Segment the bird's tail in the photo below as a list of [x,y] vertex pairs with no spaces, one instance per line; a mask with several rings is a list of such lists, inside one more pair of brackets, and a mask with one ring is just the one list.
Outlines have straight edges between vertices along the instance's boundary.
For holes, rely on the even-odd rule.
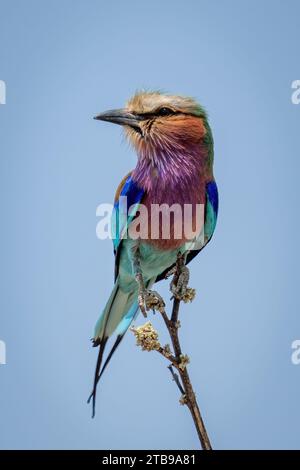
[[[123,338],[131,323],[137,314],[138,312],[137,293],[137,289],[126,293],[120,287],[117,279],[112,292],[106,305],[101,315],[96,324],[93,342],[94,347],[99,346],[99,352],[95,372],[93,389],[88,401],[93,400],[93,411],[92,416],[95,417],[96,391],[98,382],[109,362],[113,354]],[[108,339],[116,330],[117,334],[117,338],[110,352],[107,357],[102,369],[101,368],[104,352]]]

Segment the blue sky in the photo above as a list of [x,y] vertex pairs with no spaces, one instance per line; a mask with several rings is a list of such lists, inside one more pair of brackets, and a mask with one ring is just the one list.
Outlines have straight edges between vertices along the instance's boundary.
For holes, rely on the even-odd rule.
[[[95,322],[113,286],[113,254],[110,240],[101,241],[96,238],[96,207],[102,202],[111,202],[118,182],[135,165],[136,157],[124,141],[119,128],[91,120],[97,112],[121,106],[138,88],[160,89],[196,97],[208,110],[215,140],[215,174],[220,194],[220,213],[214,240],[191,265],[191,284],[199,293],[192,305],[182,307],[182,344],[191,359],[190,372],[214,448],[299,448],[299,404],[300,366],[291,364],[292,342],[300,337],[299,306],[299,129],[300,105],[291,104],[292,82],[300,78],[297,45],[299,41],[299,2],[262,1],[134,1],[16,1],[0,0],[0,78],[7,86],[6,105],[0,105],[1,193],[1,296],[0,339],[7,344],[7,365],[0,365],[0,448],[164,449],[197,448],[197,439],[188,411],[178,405],[179,395],[161,356],[139,351],[131,334],[126,337],[103,380],[95,421],[85,401],[90,391],[96,355],[89,342]],[[159,284],[159,291],[167,298],[168,284]],[[162,331],[159,317],[153,323]]]

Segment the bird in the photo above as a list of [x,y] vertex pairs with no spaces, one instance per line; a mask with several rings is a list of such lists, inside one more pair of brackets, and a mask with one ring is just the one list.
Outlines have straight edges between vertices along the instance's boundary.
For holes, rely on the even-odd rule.
[[[135,93],[122,109],[109,110],[96,115],[94,119],[122,126],[129,141],[137,155],[136,167],[123,178],[117,189],[114,201],[114,213],[117,218],[123,211],[121,204],[122,198],[126,198],[127,204],[124,217],[119,217],[119,229],[113,237],[115,264],[115,277],[112,292],[96,324],[93,337],[93,346],[99,348],[92,391],[87,402],[92,401],[92,416],[95,417],[96,393],[99,380],[128,329],[141,310],[146,317],[150,300],[154,298],[159,303],[163,301],[156,292],[151,290],[153,284],[165,278],[167,273],[175,267],[178,254],[184,255],[185,266],[204,248],[211,239],[216,226],[219,202],[217,185],[213,174],[214,152],[213,137],[206,110],[192,97],[175,95],[158,91],[146,91],[142,90]],[[150,215],[153,207],[164,205],[171,208],[174,204],[182,210],[189,205],[192,209],[189,216],[199,229],[192,231],[193,237],[189,238],[183,230],[184,220],[174,216],[170,217],[170,232],[168,237],[163,236],[164,224],[155,231],[156,236],[151,238],[153,226],[162,219],[160,215],[153,221]],[[104,352],[109,338],[115,333],[116,339],[102,366]],[[200,216],[196,209],[199,205],[202,209],[202,223],[197,225]],[[147,209],[144,219],[139,220],[142,207]],[[137,230],[137,225],[143,229],[143,234]],[[139,236],[132,236],[137,232]]]

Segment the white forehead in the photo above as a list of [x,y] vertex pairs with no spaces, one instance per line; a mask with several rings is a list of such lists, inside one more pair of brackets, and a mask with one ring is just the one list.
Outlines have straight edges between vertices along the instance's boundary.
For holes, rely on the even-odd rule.
[[191,98],[174,95],[169,95],[163,94],[156,92],[151,93],[147,92],[142,92],[136,94],[128,101],[127,106],[128,109],[137,113],[145,113],[152,112],[163,106],[168,106],[173,109],[185,112],[193,113],[199,111],[199,106],[195,100]]

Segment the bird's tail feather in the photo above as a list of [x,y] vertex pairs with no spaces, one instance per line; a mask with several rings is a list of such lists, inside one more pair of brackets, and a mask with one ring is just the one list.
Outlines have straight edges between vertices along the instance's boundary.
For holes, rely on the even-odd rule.
[[97,384],[99,380],[100,376],[99,373],[101,366],[102,361],[105,348],[108,338],[104,338],[100,343],[99,345],[99,349],[97,361],[95,371],[94,382],[93,389],[86,403],[90,403],[91,398],[92,400],[92,417],[94,418],[95,414],[96,398]]
[[100,379],[103,373],[110,361],[114,353],[124,337],[133,320],[134,320],[139,312],[139,309],[137,301],[135,301],[120,323],[116,331],[117,335],[116,341],[115,342],[107,357],[100,373],[99,378]]
[[[93,408],[92,417],[95,417],[96,392],[98,383],[100,378],[108,364],[111,358],[129,327],[134,317],[137,313],[138,308],[136,300],[137,296],[137,291],[126,293],[120,289],[118,278],[108,301],[96,325],[93,343],[94,347],[99,346],[99,350],[95,372],[93,389],[88,401],[93,400]],[[101,369],[105,347],[108,339],[116,329],[118,334],[117,339],[104,364],[102,370]]]
[[[106,368],[110,361],[114,353],[124,337],[129,328],[131,324],[136,318],[138,316],[139,310],[138,302],[136,300],[126,314],[122,319],[118,326],[116,331],[117,337],[115,342],[106,359],[101,371],[99,375],[98,381],[99,381]],[[146,283],[146,288],[148,289],[154,284],[155,277]]]
[[[92,417],[95,417],[96,394],[97,386],[100,379],[115,352],[132,322],[137,316],[139,312],[139,308],[137,300],[137,289],[131,292],[126,293],[120,289],[118,279],[117,279],[116,283],[104,310],[96,325],[93,343],[94,346],[99,346],[99,350],[95,373],[93,389],[88,401],[88,404],[92,398],[93,400],[93,410]],[[104,363],[102,369],[101,368],[104,352],[108,339],[113,333],[115,330],[117,334],[117,338]],[[155,277],[147,282],[146,287],[148,290],[155,281]]]
[[111,294],[107,303],[95,326],[94,339],[95,346],[101,343],[99,342],[105,337],[110,337],[118,327],[123,318],[131,307],[137,297],[137,288],[135,291],[125,292],[120,288],[118,279],[117,279]]

